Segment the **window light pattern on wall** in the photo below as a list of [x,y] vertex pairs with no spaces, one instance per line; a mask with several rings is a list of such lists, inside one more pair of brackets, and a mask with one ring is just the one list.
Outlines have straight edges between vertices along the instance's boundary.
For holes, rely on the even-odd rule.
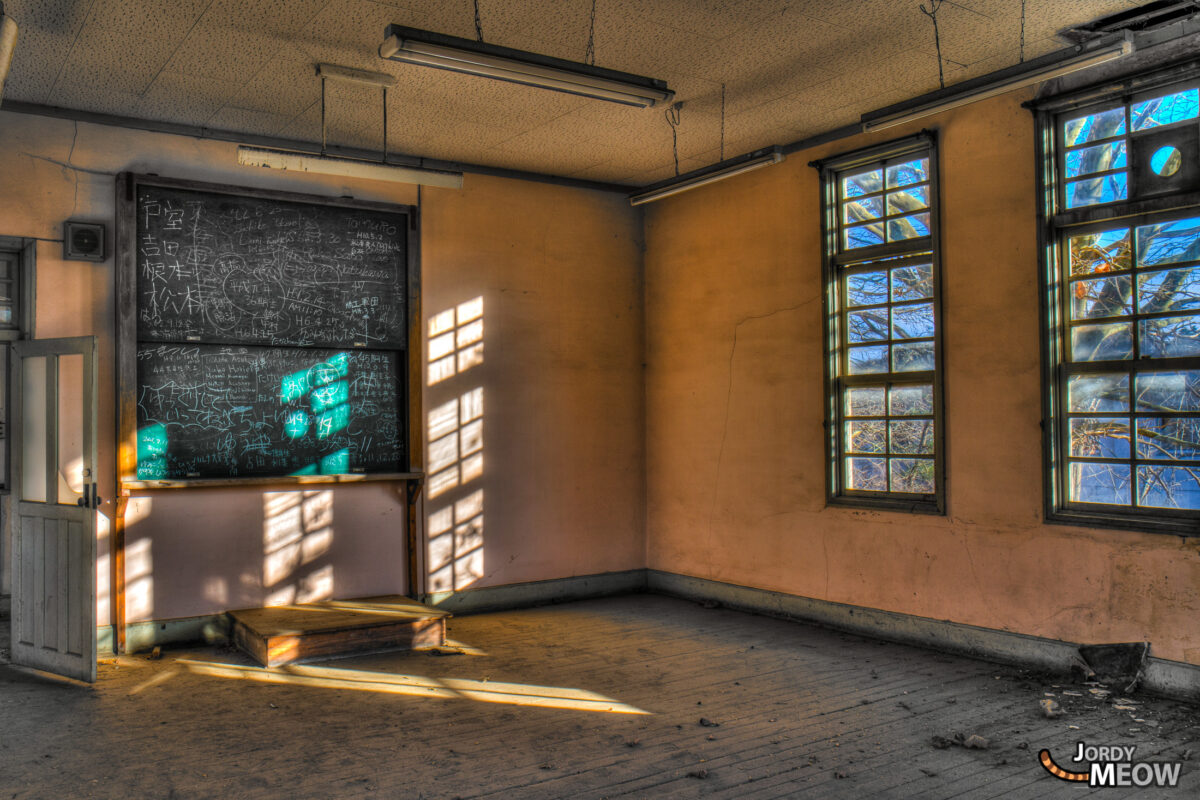
[[848,164],[834,159],[822,166],[826,199],[828,327],[829,331],[831,495],[844,501],[898,503],[936,511],[940,504],[939,425],[937,276],[933,228],[935,184],[930,143],[924,137],[880,158],[865,160],[850,155]]
[[[1049,435],[1055,454],[1051,467],[1049,515],[1074,520],[1096,520],[1157,530],[1193,530],[1200,508],[1200,207],[1191,199],[1200,187],[1200,142],[1196,121],[1200,113],[1200,90],[1194,84],[1145,90],[1085,107],[1042,116],[1058,147],[1050,180],[1058,190],[1044,195],[1059,205],[1050,209],[1055,232],[1047,264],[1051,337],[1050,406],[1053,410]],[[1147,198],[1168,199],[1148,205]]]

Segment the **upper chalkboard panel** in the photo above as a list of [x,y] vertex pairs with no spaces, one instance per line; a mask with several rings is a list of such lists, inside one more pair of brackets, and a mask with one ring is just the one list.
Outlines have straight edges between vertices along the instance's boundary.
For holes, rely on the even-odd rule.
[[398,213],[144,185],[137,189],[137,339],[149,342],[197,342],[248,345],[404,348],[406,338],[406,292],[407,216]]

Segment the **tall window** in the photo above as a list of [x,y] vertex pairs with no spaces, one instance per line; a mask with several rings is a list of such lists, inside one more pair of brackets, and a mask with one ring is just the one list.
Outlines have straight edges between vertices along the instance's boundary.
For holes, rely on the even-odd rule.
[[942,510],[940,346],[938,296],[936,164],[932,138],[923,136],[817,163],[822,174],[824,210],[828,386],[830,501],[938,512]]
[[1148,76],[1132,81],[1138,88],[1123,96],[1076,106],[1066,97],[1040,115],[1043,147],[1049,149],[1043,196],[1048,225],[1045,278],[1049,297],[1048,375],[1049,519],[1193,533],[1200,515],[1200,194],[1200,151],[1197,126],[1200,96],[1196,83],[1164,86]]

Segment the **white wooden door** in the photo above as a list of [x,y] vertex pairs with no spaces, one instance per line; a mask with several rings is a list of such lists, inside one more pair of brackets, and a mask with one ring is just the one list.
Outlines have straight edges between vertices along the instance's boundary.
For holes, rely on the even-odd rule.
[[95,603],[96,546],[96,447],[95,336],[14,342],[11,365],[11,410],[13,551],[12,556],[12,662],[90,682],[95,681],[97,657]]

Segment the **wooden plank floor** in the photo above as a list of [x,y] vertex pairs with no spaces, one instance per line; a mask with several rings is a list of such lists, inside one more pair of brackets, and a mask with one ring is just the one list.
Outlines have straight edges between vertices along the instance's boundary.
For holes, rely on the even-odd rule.
[[[1196,797],[1200,792],[1200,707],[1135,694],[1132,713],[1091,695],[1086,686],[980,662],[653,595],[637,595],[451,619],[447,636],[465,651],[394,653],[264,671],[231,649],[167,650],[160,661],[128,656],[102,663],[95,687],[61,683],[0,665],[0,798],[500,798],[923,798]],[[1058,781],[1036,764],[1036,752],[1046,746],[1066,768],[1078,742],[1138,745],[1137,759],[1172,760],[1191,750],[1179,789],[1095,790]],[[988,749],[935,748],[931,737],[987,736]],[[1069,714],[1053,721],[1040,716],[1038,702],[1047,692],[1063,702]]]

